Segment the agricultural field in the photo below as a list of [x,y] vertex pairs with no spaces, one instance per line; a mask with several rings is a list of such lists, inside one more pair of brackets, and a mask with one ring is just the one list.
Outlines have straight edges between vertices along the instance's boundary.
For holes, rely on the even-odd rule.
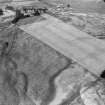
[[[23,19],[21,19],[14,25],[9,22],[4,23],[0,23],[0,104],[3,105],[105,105],[105,79],[104,72],[98,76],[89,71],[88,69],[82,66],[71,57],[71,58],[66,57],[65,55],[53,48],[49,45],[40,40],[28,33],[18,28],[24,25],[28,26],[34,23],[42,22],[46,20],[46,18],[42,16],[31,17]],[[77,29],[86,33],[89,35],[104,41],[105,37],[105,15],[102,11],[101,15],[100,13],[95,11],[101,11],[98,9],[89,9],[89,12],[84,12],[87,10],[80,9],[80,11],[77,11],[77,8],[73,9],[81,2],[84,1],[76,2],[78,0],[67,0],[66,5],[63,0],[40,0],[37,5],[37,2],[32,3],[29,1],[28,5],[39,6],[47,6],[48,10],[47,14],[57,18],[68,25],[71,25]],[[95,8],[99,5],[104,8],[102,2],[98,2],[101,4],[95,4]],[[20,3],[24,6],[24,5],[28,3],[24,2]],[[70,7],[67,6],[68,3],[70,3]],[[33,33],[36,35],[38,31],[36,29],[36,33]]]
[[[5,45],[9,45],[7,49],[4,49],[5,53],[1,52],[0,51],[1,57],[1,73],[4,74],[0,76],[1,80],[1,87],[0,89],[2,93],[3,90],[3,95],[1,94],[2,100],[5,100],[1,102],[5,104],[9,103],[8,104],[18,105],[19,103],[23,105],[34,105],[55,105],[60,102],[60,105],[64,105],[69,104],[71,105],[78,104],[79,101],[81,105],[82,105],[84,97],[83,96],[83,100],[81,97],[82,93],[80,95],[80,91],[82,92],[82,88],[88,87],[87,89],[88,91],[88,88],[91,89],[91,86],[98,89],[98,91],[104,91],[103,88],[104,88],[103,84],[103,80],[98,80],[98,84],[97,81],[95,84],[97,85],[93,86],[92,86],[92,82],[97,80],[99,78],[98,77],[92,74],[86,69],[81,66],[76,62],[71,59],[69,59],[63,55],[51,48],[47,45],[33,37],[16,27],[7,29],[1,31],[0,37],[1,47],[2,49],[3,43],[9,43]],[[59,94],[59,89],[63,90],[60,93],[61,94],[65,96],[58,100],[57,97]],[[3,89],[2,87],[2,82],[4,85]],[[10,97],[9,99],[6,95],[9,95]],[[7,56],[6,52],[7,50],[8,54]],[[6,101],[4,97],[7,97]],[[12,79],[7,79],[11,77],[11,78]],[[15,79],[13,81],[12,78],[13,78]],[[11,43],[13,43],[12,47]],[[58,101],[57,103],[56,98]]]

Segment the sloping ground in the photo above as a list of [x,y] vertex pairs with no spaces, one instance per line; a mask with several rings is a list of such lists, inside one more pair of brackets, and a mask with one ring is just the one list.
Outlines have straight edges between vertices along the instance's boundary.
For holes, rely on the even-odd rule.
[[49,45],[69,58],[71,58],[78,62],[79,64],[88,69],[93,73],[99,76],[102,71],[104,70],[105,66],[105,58],[104,60],[105,54],[104,55],[105,51],[105,42],[95,38],[77,29],[71,25],[68,25],[56,18],[52,16],[46,14],[42,16],[46,18],[47,19],[41,22],[34,22],[33,24],[22,26],[20,26],[20,30],[21,29],[33,36],[37,38],[45,43]]
[[[6,30],[6,31],[2,33],[1,39],[5,41],[11,41],[11,38],[14,34],[17,37],[16,42],[16,43],[13,48],[9,56],[13,57],[8,59],[12,59],[13,63],[14,62],[11,66],[15,66],[14,69],[15,70],[18,72],[24,72],[28,77],[28,87],[32,89],[33,90],[30,90],[34,96],[35,99],[43,99],[47,93],[50,94],[51,91],[49,91],[49,82],[48,84],[50,77],[51,77],[58,72],[64,70],[64,68],[68,67],[70,61],[66,58],[57,52],[50,48],[46,45],[45,45],[39,41],[32,37],[27,34],[26,34],[18,29],[12,29],[12,31],[8,30],[10,31]],[[52,94],[51,96],[53,96],[54,93],[51,93]],[[54,89],[54,87],[50,87],[53,89]],[[12,63],[11,60],[10,63]],[[5,61],[8,62],[10,61]],[[4,59],[6,59],[5,57]],[[48,96],[50,97],[50,95]],[[53,80],[52,81],[53,83]]]
[[16,7],[18,7],[24,5],[30,5],[38,1],[39,0],[0,0],[0,7],[7,6],[5,5],[10,5]]
[[12,2],[14,0],[0,0],[0,3]]
[[[73,63],[66,69],[60,74],[62,75],[58,75],[54,81],[55,82],[56,90],[56,95],[55,93],[54,97],[50,98],[47,96],[41,104],[42,105],[77,105],[84,105],[85,102],[85,105],[89,105],[93,104],[98,105],[98,103],[105,104],[105,102],[103,101],[105,97],[102,98],[98,96],[96,91],[95,90],[97,87],[98,85],[99,87],[98,89],[101,90],[100,87],[105,87],[104,86],[101,80],[99,83],[100,79],[98,80],[97,76],[93,75],[90,73],[85,69],[76,63]],[[61,33],[64,34],[60,29],[60,32],[57,24],[58,23],[60,23],[60,27],[62,22],[61,21],[57,21],[56,19],[50,18],[51,16],[48,17],[49,21],[51,19],[51,21],[46,22],[47,20],[40,22],[36,23],[36,22],[31,25],[26,25],[23,27],[26,32],[31,34],[31,35],[36,37],[49,45],[55,47],[53,46],[57,46],[59,47],[60,45],[65,48],[67,47],[65,43],[65,47],[64,45],[64,41],[63,39],[64,37],[62,35],[62,43],[60,43],[61,41],[59,36],[61,36]],[[68,41],[71,40],[75,39],[72,36],[71,39],[68,35]],[[55,23],[55,28],[51,27],[52,23],[52,21],[54,25]],[[68,50],[66,48],[64,51],[63,49],[64,53],[65,51],[70,54]],[[69,46],[68,48],[70,49],[74,47]],[[57,39],[58,40],[59,38],[59,43],[58,43]],[[74,52],[75,54],[79,51],[75,52],[77,51]],[[59,33],[54,33],[55,31]],[[88,97],[92,97],[92,98],[87,99],[89,98]],[[95,97],[93,97],[93,94],[94,94]],[[67,31],[67,29],[65,33],[67,32],[69,31]],[[62,53],[61,49],[58,51],[61,51]],[[87,98],[86,95],[88,95],[88,96]],[[72,51],[74,51],[73,48]],[[51,91],[53,91],[52,88]],[[95,100],[96,98],[97,102]],[[102,83],[101,85],[99,84]],[[54,22],[56,21],[56,23]],[[54,39],[55,37],[55,41]],[[53,43],[52,41],[53,39]],[[73,45],[75,45],[74,43]],[[63,25],[64,27],[64,24]],[[74,34],[73,35],[74,37]],[[87,57],[88,59],[88,56]],[[93,81],[95,82],[92,82]]]
[[[67,5],[65,5],[64,1],[62,0],[55,0],[51,2],[48,1],[50,0],[45,0],[45,4],[46,2],[48,6],[49,4],[49,14],[54,16],[60,19],[69,24],[74,26],[82,31],[83,31],[91,35],[101,39],[105,39],[105,17],[104,13],[105,9],[104,7],[105,3],[101,2],[99,2],[93,1],[93,5],[92,2],[88,2],[90,3],[88,6],[87,2],[84,2],[81,0],[81,2],[79,2],[76,0],[72,1],[74,0],[67,0],[67,3],[66,4],[69,3],[70,3],[71,8],[67,8]],[[85,5],[82,4],[86,3],[85,4]],[[91,7],[92,5],[92,9]],[[52,5],[53,4],[55,5]]]
[[105,3],[102,1],[98,2],[97,0],[41,0],[39,1],[43,1],[49,4],[55,4],[53,5],[64,4],[65,5],[70,4],[71,6],[75,11],[87,13],[88,12],[94,12],[103,13],[104,15],[105,11]]
[[14,1],[9,4],[16,7],[23,6],[27,6],[32,4],[38,1],[36,0],[26,0],[28,1],[23,0],[21,1]]
[[57,5],[59,6],[55,6],[49,7],[49,14],[54,16],[62,20],[68,24],[72,25],[79,29],[80,30],[85,32],[91,35],[101,39],[105,39],[105,16],[104,14],[92,13],[91,12],[87,13],[77,12],[72,9],[73,8],[68,8],[68,7],[62,4]]
[[[15,27],[13,28],[14,27],[7,29],[6,29],[0,33],[0,56],[1,61],[0,63],[1,67],[0,72],[0,102],[5,105],[8,103],[9,104],[18,105],[18,103],[21,103],[21,105],[35,105],[36,102],[36,105],[56,105],[56,101],[57,102],[61,105],[75,105],[73,104],[78,105],[79,102],[82,105],[84,99],[86,99],[85,97],[81,98],[80,93],[81,90],[84,86],[89,87],[86,90],[91,87],[94,82],[92,83],[90,82],[97,80],[96,76],[92,75],[85,69],[72,60],[67,58],[48,46],[35,38]],[[7,48],[3,49],[2,48],[3,42],[5,45],[5,41],[7,43],[8,41],[8,44],[6,44]],[[61,90],[60,94],[65,97],[59,96],[59,88],[61,89]],[[5,84],[2,88],[2,83]],[[94,93],[89,93],[90,96]],[[98,89],[101,91],[100,87],[100,85]],[[57,100],[58,96],[60,97],[59,100],[58,98]],[[14,41],[12,43],[12,40],[16,40]],[[97,81],[95,84],[97,85]],[[5,99],[4,97],[6,97],[6,101]],[[8,46],[9,43],[9,48]]]
[[87,33],[92,36],[96,37],[100,39],[103,39],[104,41],[105,37],[105,16],[97,14],[88,14],[85,16],[80,15],[82,16],[76,16],[76,15],[75,13],[72,17],[71,15],[71,21],[66,22],[69,24],[75,25],[74,26],[82,31],[86,32]]
[[34,22],[37,22],[42,21],[47,19],[41,16],[31,16],[33,17],[29,17],[24,19],[19,20],[17,23],[18,26],[30,24]]
[[[93,104],[98,105],[99,102],[101,105],[105,105],[105,102],[101,100],[105,100],[104,89],[104,81],[99,79],[94,75],[93,75],[86,70],[77,63],[72,60],[67,58],[47,45],[26,33],[15,27],[16,28],[9,28],[7,31],[5,28],[10,24],[6,24],[7,26],[3,25],[0,26],[1,28],[6,30],[5,31],[1,30],[0,33],[0,50],[0,56],[0,63],[1,67],[0,72],[0,84],[4,82],[1,80],[5,80],[5,88],[0,85],[0,98],[0,102],[5,105],[9,104],[18,105],[21,99],[21,104],[19,105],[36,105],[40,105],[39,102],[42,105],[58,105],[55,103],[59,103],[61,105],[95,105]],[[35,18],[31,18],[29,19],[23,20],[18,24],[24,24],[29,23],[28,21],[34,22],[30,19],[37,19]],[[2,48],[2,44],[7,45],[7,49]],[[9,46],[12,46],[12,51],[11,49],[10,51],[11,47],[8,47],[8,43],[5,44],[4,42],[9,42]],[[15,39],[13,42],[13,46],[11,41]],[[17,36],[15,37],[12,36]]]

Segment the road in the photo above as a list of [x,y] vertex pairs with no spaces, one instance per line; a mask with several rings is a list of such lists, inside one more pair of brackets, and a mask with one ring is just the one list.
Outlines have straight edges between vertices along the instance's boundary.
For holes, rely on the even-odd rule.
[[33,36],[40,40],[48,45],[61,53],[71,59],[71,58],[75,61],[77,62],[85,68],[89,70],[91,72],[99,76],[101,73],[105,68],[105,42],[101,40],[91,36],[77,29],[71,25],[68,25],[60,20],[52,16],[45,14],[42,16],[46,18],[46,20],[40,22],[36,22],[31,24],[25,25],[19,27],[20,29],[26,31],[24,32],[28,33]]

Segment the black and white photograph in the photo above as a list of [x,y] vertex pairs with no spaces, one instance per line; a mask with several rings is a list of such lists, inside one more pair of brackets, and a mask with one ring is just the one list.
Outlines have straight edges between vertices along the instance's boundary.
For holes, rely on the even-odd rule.
[[105,0],[0,0],[0,105],[105,105]]

